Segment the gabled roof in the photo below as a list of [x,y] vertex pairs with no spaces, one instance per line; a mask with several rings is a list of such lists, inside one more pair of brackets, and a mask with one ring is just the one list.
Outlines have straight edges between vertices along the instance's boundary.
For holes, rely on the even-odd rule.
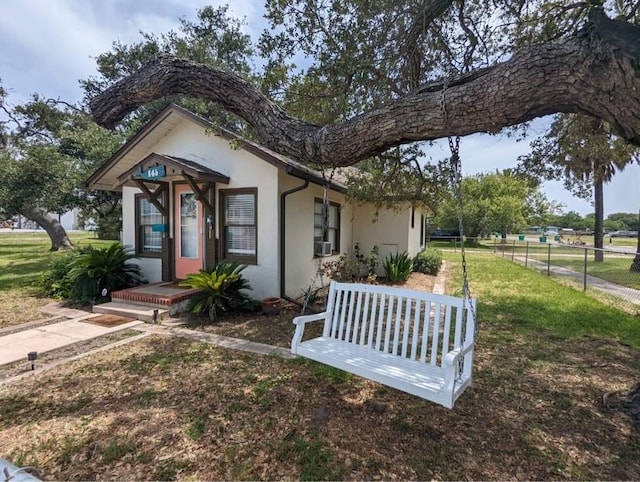
[[[288,174],[308,180],[323,187],[329,176],[329,170],[325,170],[325,177],[322,172],[312,169],[297,161],[291,159],[256,143],[242,138],[237,134],[226,129],[216,126],[206,119],[186,109],[174,104],[170,104],[137,131],[135,135],[115,152],[112,157],[93,173],[87,182],[88,186],[96,189],[109,190],[119,190],[122,183],[117,180],[139,164],[142,156],[147,154],[150,149],[163,137],[170,133],[182,120],[187,119],[199,125],[205,129],[211,129],[217,134],[229,140],[236,140],[240,147],[267,162],[286,170]],[[346,192],[346,179],[338,173],[330,184],[332,189],[342,192]],[[182,159],[188,163],[193,161]]]
[[151,163],[161,164],[174,170],[181,174],[185,174],[195,179],[206,181],[217,182],[229,184],[229,177],[200,164],[196,162],[174,156],[164,155],[152,153],[139,162],[126,172],[118,177],[118,187],[134,178],[138,172],[138,168]]

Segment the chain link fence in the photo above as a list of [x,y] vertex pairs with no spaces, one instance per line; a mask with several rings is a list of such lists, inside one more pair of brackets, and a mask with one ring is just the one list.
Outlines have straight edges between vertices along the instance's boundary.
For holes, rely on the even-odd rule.
[[632,303],[640,305],[640,272],[630,269],[636,256],[636,248],[629,246],[598,250],[580,243],[572,244],[565,243],[561,240],[547,241],[542,239],[538,242],[526,240],[521,235],[518,239],[494,240],[493,249],[495,254],[552,276],[562,277],[581,287],[585,291],[590,287]]

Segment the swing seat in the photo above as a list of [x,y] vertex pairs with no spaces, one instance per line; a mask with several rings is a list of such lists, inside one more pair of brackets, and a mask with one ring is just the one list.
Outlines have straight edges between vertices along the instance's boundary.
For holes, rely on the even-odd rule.
[[[340,283],[333,281],[330,286],[326,311],[318,314],[296,317],[293,321],[296,327],[291,346],[292,353],[386,385],[452,409],[456,400],[471,383],[475,325],[475,300],[378,285]],[[302,341],[306,324],[324,320],[323,336]]]

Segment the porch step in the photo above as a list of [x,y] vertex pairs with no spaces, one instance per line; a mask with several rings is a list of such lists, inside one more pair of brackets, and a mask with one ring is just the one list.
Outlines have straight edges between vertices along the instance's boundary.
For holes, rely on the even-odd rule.
[[158,310],[157,318],[157,322],[169,318],[169,310],[165,309],[160,309],[154,306],[117,302],[113,301],[93,306],[93,312],[96,313],[112,314],[117,315],[124,316],[151,323],[154,323],[154,310]]

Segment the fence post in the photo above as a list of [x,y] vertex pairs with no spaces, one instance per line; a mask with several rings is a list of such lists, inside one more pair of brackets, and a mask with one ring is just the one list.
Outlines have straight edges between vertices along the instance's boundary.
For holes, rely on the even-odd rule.
[[548,248],[547,267],[547,275],[550,276],[550,267],[551,249],[551,244],[548,244]]
[[514,262],[515,252],[516,241],[514,239],[512,249],[512,254],[511,261]]
[[525,267],[528,267],[528,259],[529,245],[529,241],[527,241],[526,244],[525,262]]
[[494,243],[493,248],[494,255],[495,255],[497,251],[496,240],[495,235],[493,238]]
[[588,250],[585,246],[584,251],[584,268],[583,287],[583,291],[586,292],[587,286],[587,274],[588,254]]

